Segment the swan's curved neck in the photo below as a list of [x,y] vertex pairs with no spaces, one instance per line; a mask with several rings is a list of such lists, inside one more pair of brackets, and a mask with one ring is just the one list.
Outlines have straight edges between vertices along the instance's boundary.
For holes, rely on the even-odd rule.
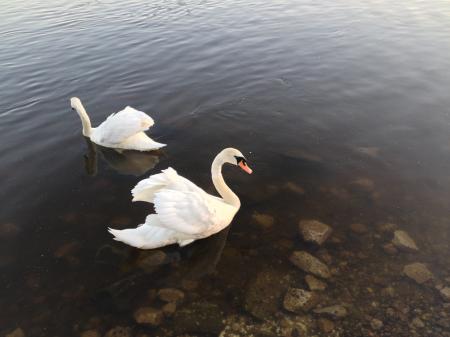
[[78,101],[74,103],[73,107],[77,112],[81,120],[83,128],[82,132],[84,136],[89,137],[90,137],[92,129],[90,120],[88,115],[81,102],[79,101]]
[[227,186],[223,178],[222,173],[222,167],[225,162],[220,154],[214,159],[211,168],[212,180],[215,187],[226,203],[227,203],[237,208],[239,208],[241,204],[239,199],[235,193]]

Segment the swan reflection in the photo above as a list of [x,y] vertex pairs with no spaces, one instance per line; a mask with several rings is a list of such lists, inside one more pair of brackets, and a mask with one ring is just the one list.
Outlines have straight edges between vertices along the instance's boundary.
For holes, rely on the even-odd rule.
[[87,144],[88,150],[87,154],[84,156],[85,160],[85,168],[88,175],[95,176],[98,170],[98,153],[109,166],[120,174],[128,175],[141,176],[155,167],[159,162],[159,157],[162,153],[155,151],[150,153],[148,152],[143,152],[124,150],[117,150],[100,146],[92,142],[87,138],[85,138]]

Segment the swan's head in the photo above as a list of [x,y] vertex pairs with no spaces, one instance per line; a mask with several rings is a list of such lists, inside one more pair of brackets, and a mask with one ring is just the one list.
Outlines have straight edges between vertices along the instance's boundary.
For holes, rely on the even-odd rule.
[[249,174],[251,174],[252,170],[247,164],[246,158],[244,156],[239,150],[232,148],[225,148],[221,153],[222,160],[227,163],[229,163],[238,166],[244,171]]
[[81,100],[77,97],[72,97],[70,100],[71,107],[72,109],[76,109],[81,106],[82,106]]

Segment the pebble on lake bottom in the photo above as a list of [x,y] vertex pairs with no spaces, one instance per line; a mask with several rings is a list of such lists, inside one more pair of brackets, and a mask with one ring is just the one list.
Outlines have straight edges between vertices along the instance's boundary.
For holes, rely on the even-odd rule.
[[440,290],[440,293],[441,295],[444,299],[445,300],[450,302],[450,287],[445,287]]
[[311,291],[322,291],[326,289],[327,288],[327,284],[324,282],[311,275],[307,275],[305,278],[305,280],[308,286]]
[[429,270],[425,264],[416,262],[411,264],[406,265],[403,269],[403,273],[407,276],[415,281],[419,284],[422,284],[433,278],[433,275]]
[[285,296],[283,301],[283,305],[285,309],[291,312],[298,313],[306,312],[310,310],[318,304],[319,300],[318,296],[313,292],[312,292],[297,288],[289,288]]
[[334,330],[335,326],[333,321],[324,318],[320,318],[318,321],[318,326],[322,332],[323,331],[325,333],[329,333]]
[[378,319],[372,319],[370,323],[370,324],[372,328],[372,329],[376,330],[380,330],[384,325],[382,321]]
[[14,330],[7,334],[6,335],[5,337],[25,337],[25,333],[24,332],[21,328],[18,328]]
[[396,230],[394,233],[394,238],[392,239],[392,243],[398,248],[403,250],[412,252],[417,251],[418,251],[418,248],[415,242],[410,236],[408,233],[402,230]]
[[268,229],[272,227],[275,221],[274,217],[268,214],[259,213],[255,211],[252,215],[252,221],[266,229]]
[[173,288],[165,288],[159,290],[157,296],[158,294],[159,299],[165,302],[172,302],[179,303],[183,301],[185,296],[183,292],[180,290]]
[[105,337],[132,337],[131,327],[126,327],[118,326],[109,330],[104,336]]
[[312,255],[305,251],[294,251],[290,257],[290,261],[296,266],[306,272],[325,279],[330,278],[331,274],[328,266]]
[[142,307],[135,311],[134,316],[135,321],[140,324],[148,324],[152,326],[157,326],[161,324],[163,320],[164,316],[163,312],[160,310],[150,307]]
[[101,337],[101,334],[96,330],[88,330],[81,333],[80,337]]
[[323,314],[333,318],[342,318],[348,315],[348,311],[347,310],[344,306],[340,305],[335,305],[326,307],[315,309],[312,311],[317,314]]
[[301,235],[305,241],[310,242],[317,243],[315,244],[322,245],[328,238],[332,232],[332,228],[329,226],[319,221],[315,220],[301,220],[299,223],[299,230]]

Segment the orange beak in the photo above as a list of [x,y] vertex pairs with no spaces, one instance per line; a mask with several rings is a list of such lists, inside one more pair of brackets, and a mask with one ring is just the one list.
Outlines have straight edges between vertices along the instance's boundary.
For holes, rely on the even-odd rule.
[[252,170],[244,161],[240,161],[239,164],[240,168],[246,172],[246,173],[251,174],[252,174],[253,171]]

